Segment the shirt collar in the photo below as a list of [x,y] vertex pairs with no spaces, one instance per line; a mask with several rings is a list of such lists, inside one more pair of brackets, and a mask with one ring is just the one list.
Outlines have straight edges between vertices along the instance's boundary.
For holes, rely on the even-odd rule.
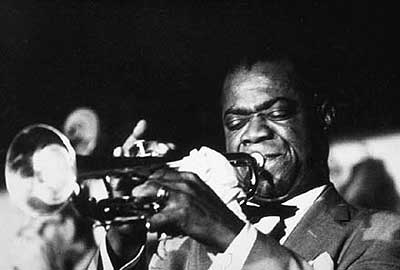
[[281,245],[285,241],[288,236],[293,230],[314,202],[316,200],[326,187],[328,185],[325,185],[312,189],[289,200],[283,203],[283,205],[295,205],[298,209],[293,217],[285,219],[285,224],[286,228],[285,231],[285,235],[280,241]]

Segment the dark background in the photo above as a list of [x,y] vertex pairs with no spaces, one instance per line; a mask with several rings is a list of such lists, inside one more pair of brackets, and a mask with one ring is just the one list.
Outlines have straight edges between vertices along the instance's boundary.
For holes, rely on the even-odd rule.
[[316,77],[327,85],[327,89],[335,94],[338,105],[337,125],[333,130],[333,136],[376,133],[400,129],[399,83],[398,16],[396,6],[352,1],[329,3],[325,1],[295,1],[285,4],[281,1],[249,2],[220,1],[214,2],[190,1],[175,2],[163,1],[3,1],[0,5],[0,62],[1,148],[4,152],[16,132],[29,123],[43,122],[59,127],[68,113],[77,106],[89,106],[99,112],[105,136],[101,147],[105,152],[122,142],[138,119],[145,118],[151,123],[148,137],[176,141],[183,149],[206,145],[222,149],[222,130],[219,122],[218,97],[226,67],[236,56],[250,50],[261,50],[273,42],[289,47],[313,67]]

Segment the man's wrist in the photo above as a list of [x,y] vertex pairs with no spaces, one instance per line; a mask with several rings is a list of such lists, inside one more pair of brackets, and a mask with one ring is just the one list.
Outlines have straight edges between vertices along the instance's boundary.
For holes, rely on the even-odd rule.
[[238,218],[233,221],[235,222],[230,223],[228,227],[224,227],[219,230],[214,230],[215,238],[216,239],[218,239],[216,246],[216,251],[220,253],[225,251],[226,250],[241,231],[245,225],[245,222]]
[[256,240],[257,236],[257,231],[254,226],[247,222],[239,233],[224,252],[214,255],[216,256],[210,255],[213,262],[210,269],[227,269],[238,270],[242,268]]

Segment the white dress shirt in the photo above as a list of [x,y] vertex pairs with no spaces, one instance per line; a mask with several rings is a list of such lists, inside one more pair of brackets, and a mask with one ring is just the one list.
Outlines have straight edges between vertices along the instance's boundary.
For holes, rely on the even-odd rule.
[[[257,231],[267,234],[276,226],[280,219],[279,217],[264,217],[257,223],[253,225],[248,222],[226,250],[224,253],[220,253],[216,255],[209,254],[213,263],[210,268],[210,270],[223,270],[227,269],[232,270],[241,270],[256,240],[257,235]],[[295,205],[298,209],[294,216],[285,219],[285,235],[280,240],[280,244],[283,244],[286,239],[290,234],[316,199],[317,199],[326,186],[320,186],[291,199],[284,203],[284,205]]]

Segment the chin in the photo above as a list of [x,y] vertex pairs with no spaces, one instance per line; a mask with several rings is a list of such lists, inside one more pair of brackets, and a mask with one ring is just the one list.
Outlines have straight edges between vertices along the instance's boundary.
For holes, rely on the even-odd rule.
[[273,176],[267,171],[264,170],[258,174],[258,184],[255,193],[254,200],[262,202],[279,202],[287,200],[291,195],[296,188],[297,187],[296,174],[283,174],[278,178]]

